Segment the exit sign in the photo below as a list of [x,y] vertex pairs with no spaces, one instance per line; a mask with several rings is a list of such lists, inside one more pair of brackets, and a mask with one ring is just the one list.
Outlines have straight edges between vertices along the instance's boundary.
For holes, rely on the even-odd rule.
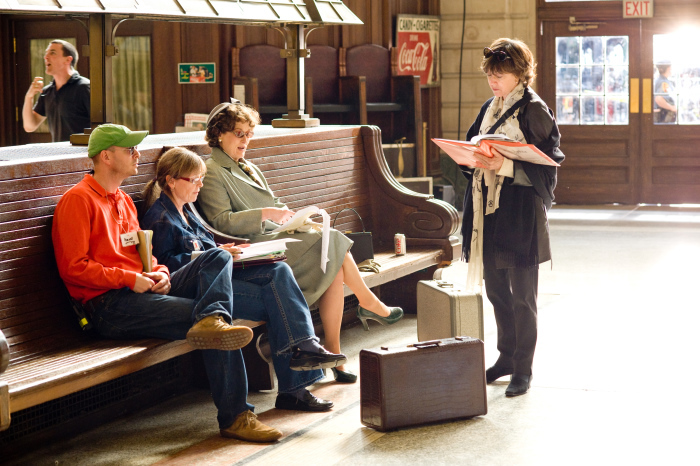
[[623,18],[653,18],[653,0],[639,0],[635,1],[629,0],[623,0],[622,4],[623,8]]

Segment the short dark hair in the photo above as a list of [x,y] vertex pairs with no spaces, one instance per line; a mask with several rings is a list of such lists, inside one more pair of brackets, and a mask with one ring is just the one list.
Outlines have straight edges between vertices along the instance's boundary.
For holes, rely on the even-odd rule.
[[515,75],[526,86],[530,86],[533,82],[536,76],[535,69],[536,65],[533,54],[525,43],[517,39],[499,38],[492,43],[489,47],[492,51],[504,51],[510,59],[500,61],[494,54],[483,58],[480,68],[485,73],[509,73]]
[[50,42],[52,44],[58,44],[62,45],[63,53],[63,57],[72,56],[71,68],[75,69],[77,66],[79,55],[76,48],[70,43],[63,40],[57,39]]
[[232,103],[222,110],[211,119],[206,130],[205,139],[210,147],[220,147],[219,143],[219,139],[224,133],[231,132],[235,129],[236,123],[248,123],[252,130],[261,121],[259,113],[251,106],[239,103]]

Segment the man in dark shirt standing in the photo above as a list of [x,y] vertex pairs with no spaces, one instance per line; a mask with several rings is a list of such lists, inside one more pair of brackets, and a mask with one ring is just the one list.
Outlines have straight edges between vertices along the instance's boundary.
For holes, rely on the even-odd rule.
[[[84,129],[90,127],[90,81],[80,75],[75,68],[79,59],[77,51],[73,45],[63,40],[52,40],[44,56],[44,61],[47,74],[53,77],[53,81],[42,89],[43,77],[36,77],[26,93],[22,112],[24,130],[28,132],[34,132],[44,120],[48,118],[48,123],[53,142],[68,141],[73,133],[83,133]],[[37,93],[41,93],[36,105],[32,108],[33,99]]]

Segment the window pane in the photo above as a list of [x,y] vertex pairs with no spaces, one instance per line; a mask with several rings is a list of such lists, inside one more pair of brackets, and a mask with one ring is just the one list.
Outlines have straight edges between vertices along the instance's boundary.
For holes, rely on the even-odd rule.
[[579,37],[556,37],[556,48],[557,52],[556,63],[558,65],[566,64],[577,65],[579,64]]
[[604,64],[604,52],[603,54],[604,46],[602,37],[582,37],[582,56],[583,54],[582,64],[596,65],[600,65]]
[[628,37],[608,37],[606,43],[606,63],[611,65],[618,64],[628,65]]
[[604,79],[604,66],[596,66],[592,67],[582,67],[581,72],[581,93],[591,93],[602,94],[604,89],[603,83]]
[[628,94],[629,71],[629,67],[625,66],[609,66],[607,69],[606,94]]
[[572,124],[576,125],[579,124],[579,98],[576,96],[557,96],[556,100],[557,104],[557,120],[558,124]]
[[115,123],[124,125],[133,130],[145,130],[152,131],[151,65],[150,36],[145,36],[115,37],[115,43],[120,53],[112,60],[113,80],[113,119]]
[[[45,68],[44,57],[46,50],[49,46],[51,39],[30,39],[30,72],[32,78],[42,76],[44,80],[44,87],[52,81],[53,77],[45,73]],[[40,133],[49,133],[49,128],[46,120],[33,132]],[[70,43],[75,46],[77,45],[77,38],[58,38]],[[34,105],[39,97],[38,93],[34,99]],[[28,88],[29,83],[25,84]]]
[[622,97],[607,97],[607,114],[606,123],[609,124],[625,125],[629,124],[629,100],[627,96]]
[[605,122],[604,117],[604,96],[583,96],[581,99],[582,104],[581,119],[581,124],[602,124]]
[[557,94],[568,94],[572,93],[579,94],[579,67],[571,68],[562,68],[557,68],[557,81],[556,90]]

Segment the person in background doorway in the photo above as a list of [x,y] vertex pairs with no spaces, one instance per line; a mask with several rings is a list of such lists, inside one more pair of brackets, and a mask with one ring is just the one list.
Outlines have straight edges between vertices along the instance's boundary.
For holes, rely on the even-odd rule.
[[[24,131],[33,132],[47,119],[53,142],[68,141],[71,134],[83,133],[84,129],[90,127],[90,81],[80,75],[76,69],[79,57],[76,48],[71,44],[62,40],[52,40],[46,50],[44,57],[45,70],[47,74],[53,77],[52,82],[44,87],[42,77],[35,77],[25,96],[22,113]],[[32,107],[34,96],[40,93],[37,103]]]
[[670,63],[659,63],[655,65],[660,75],[656,79],[654,85],[654,123],[661,124],[675,123],[677,118],[677,107],[675,101],[672,96],[675,88],[674,83],[670,78],[672,71]]

